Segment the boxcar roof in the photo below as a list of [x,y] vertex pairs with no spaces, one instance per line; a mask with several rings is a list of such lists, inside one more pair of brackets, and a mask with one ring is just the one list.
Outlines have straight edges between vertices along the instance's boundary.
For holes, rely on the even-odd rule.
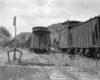
[[63,25],[67,24],[65,25],[70,24],[57,32],[59,32],[67,28],[70,28],[82,22],[78,21],[68,21],[61,24]]
[[[78,24],[78,25],[73,26],[70,28],[74,28],[78,26],[86,23],[97,18],[100,18],[100,15],[98,16],[93,17],[95,18],[91,18],[88,20]],[[69,27],[70,27],[70,26],[69,25]]]
[[39,26],[31,28],[34,30],[32,31],[45,31],[50,32],[48,29],[48,28],[42,26]]
[[69,25],[69,26],[62,29],[57,32],[59,32],[66,29],[66,28],[70,28],[69,29],[73,27],[73,26],[77,26],[79,24],[75,24],[73,25]]
[[42,26],[39,26],[31,28],[34,29],[41,29],[42,28],[47,29],[47,28]]
[[78,24],[73,25],[69,25],[69,26],[64,28],[59,31],[57,32],[59,32],[67,28],[74,28],[78,26],[86,23],[94,19],[99,18],[100,18],[100,15],[93,18],[90,18],[89,20],[82,22],[81,22]]
[[66,21],[63,23],[61,24],[63,25],[67,24],[66,25],[68,24],[71,25],[78,23],[80,23],[80,21],[68,21],[70,20]]

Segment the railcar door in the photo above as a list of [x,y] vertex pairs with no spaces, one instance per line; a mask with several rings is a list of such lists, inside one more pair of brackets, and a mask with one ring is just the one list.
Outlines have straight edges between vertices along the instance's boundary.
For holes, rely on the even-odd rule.
[[70,46],[71,48],[72,44],[72,36],[71,29],[68,29],[68,46]]
[[39,47],[43,49],[43,48],[47,47],[47,33],[45,32],[40,32],[39,36],[40,34],[39,39]]
[[41,47],[43,43],[43,33],[40,33],[39,36],[39,47]]
[[44,32],[44,31],[40,33],[39,42],[39,47],[43,49],[49,48],[50,44],[50,37],[49,39],[50,35],[49,37],[49,32]]

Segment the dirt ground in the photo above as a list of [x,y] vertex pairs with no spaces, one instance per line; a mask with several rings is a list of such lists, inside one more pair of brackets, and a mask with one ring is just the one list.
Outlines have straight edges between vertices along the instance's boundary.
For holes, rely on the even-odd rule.
[[24,67],[20,66],[22,67],[18,66],[12,66],[6,67],[8,66],[4,67],[0,67],[0,80],[50,80],[48,74],[48,70],[40,68],[36,68],[32,67],[33,68],[28,67]]

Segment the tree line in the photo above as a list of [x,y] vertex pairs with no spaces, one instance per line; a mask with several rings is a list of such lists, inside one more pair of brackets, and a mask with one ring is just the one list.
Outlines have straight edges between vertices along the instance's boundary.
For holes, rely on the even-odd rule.
[[[0,47],[4,47],[9,46],[10,47],[14,47],[14,39],[11,34],[9,30],[7,30],[4,26],[0,26]],[[29,32],[22,32],[16,36],[16,45],[21,46],[21,44],[22,44],[30,37],[31,33]]]

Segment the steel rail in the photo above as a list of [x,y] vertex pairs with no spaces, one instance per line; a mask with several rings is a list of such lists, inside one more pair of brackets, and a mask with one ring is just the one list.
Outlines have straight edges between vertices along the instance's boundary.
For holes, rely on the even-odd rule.
[[[70,63],[66,61],[63,62],[71,66],[75,67],[75,66],[83,70],[85,70],[85,71],[97,76],[98,77],[100,78],[100,74],[98,72],[85,68],[73,63]],[[59,59],[59,58],[54,55],[55,58],[58,59]],[[63,60],[62,59],[62,61],[63,61]]]
[[44,57],[41,55],[39,56],[41,57],[49,62],[54,64],[57,69],[61,71],[61,72],[67,76],[68,76],[72,79],[70,80],[74,79],[72,80],[79,80],[77,78],[62,68],[61,69],[60,65],[57,64],[52,61],[48,58]]

